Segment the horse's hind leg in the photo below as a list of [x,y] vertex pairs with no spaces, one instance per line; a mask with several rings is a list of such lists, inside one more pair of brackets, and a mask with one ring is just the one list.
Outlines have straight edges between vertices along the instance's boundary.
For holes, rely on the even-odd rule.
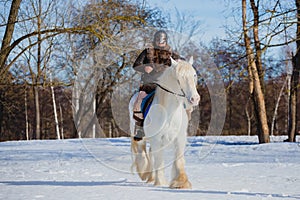
[[172,172],[173,179],[170,185],[170,188],[182,189],[191,188],[192,186],[190,182],[189,181],[184,168],[185,163],[184,156],[184,151],[185,145],[181,144],[176,144],[179,145],[175,147],[175,159],[173,163],[173,167]]
[[132,139],[131,143],[131,147],[133,159],[133,165],[132,167],[136,166],[136,170],[140,178],[148,182],[152,182],[153,180],[152,168],[151,159],[147,151],[146,146],[146,141],[143,140],[138,142],[133,139]]

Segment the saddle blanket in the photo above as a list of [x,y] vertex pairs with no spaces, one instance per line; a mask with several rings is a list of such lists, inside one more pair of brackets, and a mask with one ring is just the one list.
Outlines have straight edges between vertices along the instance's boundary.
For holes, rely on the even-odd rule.
[[143,100],[141,104],[141,110],[143,114],[144,118],[146,117],[148,113],[152,103],[155,92],[155,90],[153,91],[146,96]]

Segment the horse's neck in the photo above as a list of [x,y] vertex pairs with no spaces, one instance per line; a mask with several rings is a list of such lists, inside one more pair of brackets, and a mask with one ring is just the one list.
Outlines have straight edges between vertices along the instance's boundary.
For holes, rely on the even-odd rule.
[[173,92],[174,94],[171,93],[162,89],[163,88],[157,87],[156,92],[155,99],[156,97],[156,102],[166,109],[167,112],[172,112],[181,106],[183,107],[184,98],[179,96],[175,94],[182,94],[182,92],[177,77],[175,77],[175,71],[173,71],[176,70],[173,66],[171,67],[166,69],[163,74],[159,77],[158,82],[162,87],[168,90]]
[[[159,87],[157,87],[157,93],[156,97],[157,99],[157,103],[164,107],[165,108],[169,111],[171,111],[181,106],[183,107],[184,102],[184,98],[166,91]],[[180,87],[178,82],[176,79],[172,79],[168,78],[170,79],[165,79],[161,85],[165,88],[177,94],[181,94],[182,92],[180,89]]]

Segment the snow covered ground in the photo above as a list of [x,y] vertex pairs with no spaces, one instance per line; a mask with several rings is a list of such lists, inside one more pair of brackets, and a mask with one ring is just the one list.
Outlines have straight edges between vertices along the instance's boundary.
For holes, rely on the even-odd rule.
[[[279,143],[286,137],[272,137],[272,143],[257,145],[257,137],[232,136],[224,137],[206,136],[208,137],[190,137],[186,150],[186,167],[187,173],[193,186],[192,190],[173,190],[166,187],[155,187],[140,180],[137,175],[131,173],[130,138],[96,139],[85,139],[34,141],[17,141],[0,143],[0,199],[9,200],[59,199],[82,200],[120,199],[125,200],[170,199],[174,200],[185,199],[210,200],[214,199],[225,200],[264,199],[268,200],[283,199],[300,199],[300,143]],[[169,177],[170,167],[166,167],[166,175]],[[172,160],[169,156],[166,160],[166,166]]]

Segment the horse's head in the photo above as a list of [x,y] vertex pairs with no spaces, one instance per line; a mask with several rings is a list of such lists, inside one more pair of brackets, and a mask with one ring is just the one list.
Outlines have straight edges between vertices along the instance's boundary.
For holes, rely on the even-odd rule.
[[175,60],[171,58],[172,65],[171,67],[175,69],[175,75],[179,83],[179,85],[181,89],[185,95],[189,103],[194,106],[198,105],[200,100],[200,95],[198,94],[196,86],[197,86],[197,77],[196,70],[192,67],[193,61],[193,57],[191,57],[189,61],[189,62],[182,60],[175,61]]

